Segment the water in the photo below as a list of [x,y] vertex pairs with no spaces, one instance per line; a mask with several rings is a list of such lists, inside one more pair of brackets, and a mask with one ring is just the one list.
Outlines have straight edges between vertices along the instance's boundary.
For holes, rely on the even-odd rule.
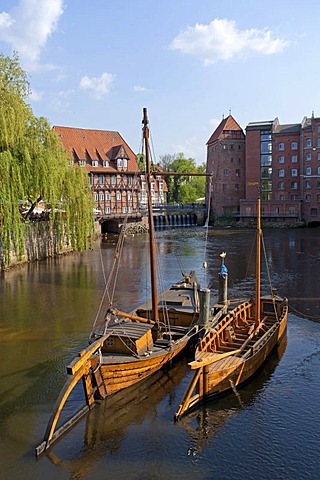
[[[259,375],[236,395],[232,394],[197,410],[177,424],[172,420],[191,375],[185,358],[169,372],[162,372],[98,405],[52,448],[49,454],[35,460],[34,449],[41,441],[56,398],[66,379],[65,366],[86,344],[104,286],[99,249],[17,268],[6,273],[0,282],[0,479],[12,480],[91,479],[103,478],[132,480],[211,479],[286,479],[294,480],[319,478],[320,450],[318,435],[320,420],[319,403],[320,385],[320,306],[319,230],[269,230],[264,233],[272,283],[282,295],[288,296],[290,308],[287,338]],[[254,259],[252,255],[252,231],[210,230],[205,250],[205,229],[196,228],[157,233],[161,263],[161,275],[164,288],[180,276],[175,255],[186,272],[195,269],[204,286],[210,285],[215,296],[218,284],[217,275],[221,251],[227,251],[226,263],[229,269],[229,293],[231,298],[236,299],[252,292],[254,285]],[[114,302],[128,308],[136,306],[149,296],[147,284],[147,238],[143,236],[128,237],[123,255],[124,268],[118,272],[118,285]],[[107,274],[112,264],[115,242],[111,239],[102,245],[101,251]],[[80,399],[80,388],[73,395],[70,408]],[[268,273],[263,269],[263,287],[268,284]],[[209,264],[205,272],[201,264],[205,258]]]

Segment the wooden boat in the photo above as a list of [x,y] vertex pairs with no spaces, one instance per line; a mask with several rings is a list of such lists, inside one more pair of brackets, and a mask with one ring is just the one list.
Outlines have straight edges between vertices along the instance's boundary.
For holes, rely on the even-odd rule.
[[257,248],[256,263],[256,286],[255,299],[243,302],[227,313],[222,318],[213,328],[209,329],[205,336],[199,342],[194,359],[189,365],[196,371],[186,391],[175,417],[177,419],[208,398],[220,396],[236,389],[251,378],[257,372],[273,350],[280,342],[286,330],[288,311],[287,299],[279,297],[271,288],[271,295],[260,296],[260,257],[262,233],[260,215],[260,198],[258,201],[256,239]]
[[[197,322],[199,315],[198,283],[194,272],[183,275],[183,279],[158,296],[156,278],[155,237],[152,209],[150,160],[149,155],[149,129],[146,109],[144,109],[143,128],[143,135],[145,147],[148,206],[150,255],[152,299],[132,312],[126,313],[118,310],[113,307],[108,309],[96,326],[90,338],[91,342],[67,368],[67,372],[70,376],[59,396],[48,424],[43,442],[36,449],[36,455],[40,455],[59,437],[99,400],[141,381],[170,363],[186,346],[198,329]],[[56,431],[57,424],[64,405],[74,387],[82,378],[87,404],[71,419]]]

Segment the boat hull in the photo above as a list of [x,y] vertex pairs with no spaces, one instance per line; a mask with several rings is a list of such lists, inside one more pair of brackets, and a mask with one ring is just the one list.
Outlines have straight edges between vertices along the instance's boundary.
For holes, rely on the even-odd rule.
[[216,397],[224,395],[230,392],[235,387],[240,387],[251,379],[259,370],[267,360],[271,353],[280,342],[286,332],[287,316],[285,316],[266,341],[256,352],[247,358],[231,356],[214,363],[205,368],[204,375],[207,376],[207,390],[206,397]]
[[[102,357],[102,362],[96,366],[93,364],[92,366],[100,369],[101,374],[103,381],[106,394],[107,396],[132,385],[145,379],[162,368],[176,357],[186,346],[189,340],[189,336],[176,343],[171,347],[173,348],[162,349],[144,358],[134,359],[128,357],[128,360],[121,362],[120,358]],[[94,363],[97,363],[96,358]]]

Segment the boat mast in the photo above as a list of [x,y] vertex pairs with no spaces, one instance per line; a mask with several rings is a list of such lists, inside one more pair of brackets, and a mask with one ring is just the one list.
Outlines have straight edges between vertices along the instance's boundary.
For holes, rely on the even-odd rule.
[[153,214],[152,204],[151,185],[150,157],[149,142],[149,131],[147,113],[147,109],[143,107],[143,136],[145,148],[146,168],[146,175],[147,195],[148,209],[149,231],[150,256],[151,278],[152,300],[152,318],[155,322],[159,323],[158,303],[158,299],[156,277],[156,266],[155,243],[155,236]]
[[261,211],[260,198],[259,196],[257,207],[257,218],[256,241],[256,305],[255,326],[257,327],[260,323],[260,291],[261,257],[261,219]]

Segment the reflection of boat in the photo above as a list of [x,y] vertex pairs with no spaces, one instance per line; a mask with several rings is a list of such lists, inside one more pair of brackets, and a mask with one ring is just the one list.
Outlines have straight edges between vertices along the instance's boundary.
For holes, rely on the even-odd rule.
[[[77,427],[81,432],[74,431],[60,442],[47,452],[47,456],[51,462],[57,465],[64,471],[68,472],[71,478],[81,479],[87,478],[88,474],[101,460],[106,461],[122,449],[125,442],[134,443],[136,439],[136,433],[132,430],[132,426],[156,422],[159,414],[159,403],[164,402],[164,408],[170,408],[172,400],[171,393],[180,383],[188,371],[186,359],[183,354],[181,362],[176,362],[168,371],[158,372],[142,382],[136,384],[107,398],[93,409]],[[142,449],[146,447],[141,445]]]
[[[260,220],[260,198],[257,209],[256,250],[256,294],[254,300],[245,301],[229,312],[200,340],[195,355],[195,359],[189,364],[195,372],[176,415],[177,419],[189,410],[210,396],[221,396],[245,382],[255,374],[282,338],[286,330],[288,310],[287,300],[280,297],[271,288],[271,294],[266,296],[260,296],[260,255],[262,235]],[[227,275],[226,268],[222,260],[222,275]]]
[[[158,296],[155,247],[155,237],[152,210],[152,190],[149,151],[149,129],[146,109],[144,108],[143,131],[146,165],[146,178],[148,205],[151,280],[152,296],[150,301],[129,313],[119,311],[110,304],[106,314],[104,312],[101,321],[96,322],[91,338],[91,342],[67,368],[70,377],[60,393],[46,431],[43,443],[36,450],[37,456],[48,448],[52,443],[73,424],[98,400],[143,380],[166,365],[185,347],[197,329],[195,323],[198,318],[198,283],[194,272],[183,275],[183,279]],[[86,406],[64,425],[55,431],[62,409],[74,387],[82,379],[85,392]]]
[[213,439],[232,417],[238,413],[241,408],[253,403],[261,394],[278,365],[280,360],[284,354],[287,343],[287,337],[286,332],[279,344],[272,352],[268,360],[253,379],[245,385],[237,395],[229,395],[211,402],[202,405],[181,418],[179,424],[188,434],[190,440],[190,444],[188,450],[188,455],[195,455],[204,449],[208,444],[212,443]]

